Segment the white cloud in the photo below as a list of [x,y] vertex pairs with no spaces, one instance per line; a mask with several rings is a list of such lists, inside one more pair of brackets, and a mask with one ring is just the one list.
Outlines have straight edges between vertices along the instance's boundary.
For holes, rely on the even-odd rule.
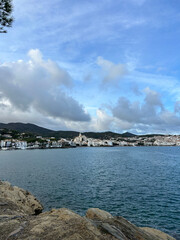
[[34,50],[30,50],[28,54],[31,59],[27,62],[20,60],[16,62],[5,63],[0,65],[0,86],[1,98],[8,100],[10,102],[11,106],[18,110],[25,111],[25,112],[30,111],[31,108],[39,112],[43,115],[49,117],[60,118],[68,120],[77,121],[89,121],[90,117],[84,110],[82,106],[74,99],[65,92],[66,88],[72,87],[72,80],[69,74],[65,70],[61,68],[54,62],[50,60],[43,60],[41,52],[36,49]]
[[149,73],[137,71],[132,71],[127,77],[127,79],[131,82],[142,85],[149,86],[153,86],[153,88],[155,88],[165,92],[168,92],[169,94],[177,96],[177,98],[179,98],[180,88],[180,84],[177,78],[170,76],[158,74]]
[[93,121],[92,126],[96,131],[106,131],[111,128],[110,127],[110,126],[112,122],[112,117],[107,114],[106,112],[101,109],[98,109],[96,112],[97,116],[96,117]]
[[127,69],[125,64],[115,64],[107,60],[106,60],[102,57],[98,57],[97,59],[97,63],[101,68],[102,69],[103,81],[104,84],[108,83],[117,82],[123,77],[127,74]]
[[146,105],[146,106],[153,107],[158,106],[162,108],[163,110],[163,106],[160,98],[160,94],[157,92],[152,90],[148,87],[144,89],[144,91],[146,95],[144,100]]
[[119,119],[119,120],[127,122],[131,124],[130,129],[135,130],[141,130],[145,132],[150,131],[157,130],[163,132],[164,132],[168,129],[169,130],[175,130],[175,125],[177,133],[180,129],[179,126],[180,122],[180,118],[178,114],[176,114],[177,110],[179,110],[178,105],[175,105],[176,112],[172,112],[166,109],[163,104],[160,97],[159,93],[150,89],[151,88],[147,88],[145,89],[144,90],[145,96],[143,102],[135,101],[131,101],[125,97],[120,97],[115,107],[112,107],[112,113],[114,117]]
[[133,126],[133,124],[126,121],[124,121],[112,116],[111,114],[107,113],[105,109],[97,109],[96,111],[96,115],[90,119],[92,120],[88,122],[84,122],[60,120],[56,121],[57,122],[53,124],[57,126],[56,129],[60,129],[58,127],[58,122],[60,127],[61,126],[65,129],[72,130],[82,132],[90,131],[98,132],[111,131],[120,132],[129,129]]
[[132,124],[127,121],[121,120],[109,114],[103,109],[97,109],[96,113],[96,117],[91,121],[91,129],[93,129],[95,131],[107,131],[111,130],[112,131],[121,132],[123,130],[130,129],[132,126]]
[[125,97],[120,97],[116,106],[112,108],[113,117],[114,116],[122,120],[134,123],[141,123],[146,124],[146,123],[150,124],[157,121],[158,118],[163,109],[163,106],[159,95],[157,92],[153,91],[149,88],[147,88],[143,91],[145,92],[145,97],[143,103],[141,103],[138,101],[131,102]]

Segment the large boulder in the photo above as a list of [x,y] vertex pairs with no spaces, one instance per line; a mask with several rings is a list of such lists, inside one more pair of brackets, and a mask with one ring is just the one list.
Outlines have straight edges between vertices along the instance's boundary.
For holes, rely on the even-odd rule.
[[11,239],[24,229],[25,225],[28,223],[31,218],[31,216],[38,214],[42,212],[43,208],[39,201],[32,195],[29,192],[15,186],[13,186],[9,183],[0,181],[0,240]]
[[89,209],[88,209],[86,213],[86,217],[89,219],[96,220],[104,221],[105,220],[112,219],[113,217],[111,214],[103,210],[96,208],[91,208]]
[[43,207],[39,201],[31,194],[29,192],[22,189],[16,186],[12,186],[9,182],[6,182],[0,181],[0,198],[3,199],[10,201],[16,205],[16,206],[20,208],[18,209],[22,211],[26,214],[30,214],[35,215],[41,213],[43,209]]
[[86,217],[95,223],[98,228],[107,232],[118,239],[126,240],[124,239],[133,240],[176,240],[170,236],[169,235],[162,232],[161,231],[150,228],[140,228],[131,223],[122,217],[114,217],[110,214],[109,213],[104,211],[97,208],[92,208],[87,210]]

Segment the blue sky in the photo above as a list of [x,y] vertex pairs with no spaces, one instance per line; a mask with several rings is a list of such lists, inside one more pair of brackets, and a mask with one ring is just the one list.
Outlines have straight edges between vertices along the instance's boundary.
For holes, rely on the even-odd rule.
[[12,28],[8,30],[8,34],[0,34],[0,122],[29,122],[53,129],[58,129],[84,131],[105,131],[109,130],[119,132],[129,131],[135,133],[167,133],[180,134],[180,128],[180,12],[180,2],[176,0],[103,0],[99,1],[73,0],[38,0],[13,0],[14,10],[13,15],[15,20]]

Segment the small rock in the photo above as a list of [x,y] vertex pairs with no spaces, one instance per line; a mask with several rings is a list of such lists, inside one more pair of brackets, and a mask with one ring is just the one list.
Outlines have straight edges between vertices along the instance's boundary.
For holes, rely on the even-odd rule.
[[87,218],[93,220],[98,220],[103,221],[108,219],[112,219],[113,217],[111,214],[103,210],[101,210],[98,208],[91,208],[87,210],[86,215]]

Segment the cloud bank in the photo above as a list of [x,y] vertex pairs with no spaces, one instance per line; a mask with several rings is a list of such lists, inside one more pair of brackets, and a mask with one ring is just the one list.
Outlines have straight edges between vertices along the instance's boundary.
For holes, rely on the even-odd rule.
[[33,109],[38,112],[45,116],[73,121],[90,121],[90,117],[88,113],[86,113],[81,104],[80,104],[73,98],[67,94],[66,89],[71,88],[73,84],[72,80],[70,76],[65,70],[61,68],[54,62],[50,60],[44,61],[41,52],[37,49],[29,51],[28,55],[30,59],[26,62],[27,61],[20,60],[16,62],[5,63],[0,65],[0,95],[1,103],[7,106],[11,105],[13,108],[23,112],[27,112]]
[[[157,84],[161,84],[164,76],[160,76],[159,81],[151,82],[151,88],[147,86],[151,79],[146,74],[146,79],[143,74],[143,84],[140,73],[137,77],[134,83],[131,76],[132,72],[127,70],[127,64],[116,64],[99,56],[95,65],[99,67],[102,74],[99,79],[95,78],[95,81],[90,80],[83,82],[73,80],[68,71],[59,66],[56,62],[49,60],[44,60],[41,52],[37,49],[33,49],[28,52],[28,61],[21,60],[0,64],[0,122],[11,122],[15,121],[26,122],[31,122],[48,128],[81,131],[115,131],[117,132],[128,131],[136,133],[148,133],[155,132],[164,133],[173,132],[175,133],[180,131],[180,102],[177,98],[172,100],[170,107],[174,103],[174,107],[168,108],[168,105],[163,102],[166,98],[162,91],[157,90]],[[174,89],[174,85],[179,86],[174,82],[165,79],[168,84],[163,88],[167,91],[167,87],[170,92]],[[100,91],[98,81],[107,87],[104,91]],[[177,86],[176,88],[175,94],[180,92]],[[85,109],[80,103],[85,103]],[[87,108],[91,115],[87,113]],[[77,101],[74,96],[79,100]]]
[[150,89],[148,86],[144,91],[145,96],[143,102],[137,101],[131,101],[125,97],[120,97],[118,101],[115,106],[111,108],[112,113],[113,117],[118,119],[123,122],[129,123],[130,124],[129,128],[134,130],[146,132],[151,131],[167,132],[170,131],[177,132],[180,130],[179,125],[180,125],[179,106],[179,102],[175,103],[174,111],[171,111],[165,108],[163,104],[159,93]]

